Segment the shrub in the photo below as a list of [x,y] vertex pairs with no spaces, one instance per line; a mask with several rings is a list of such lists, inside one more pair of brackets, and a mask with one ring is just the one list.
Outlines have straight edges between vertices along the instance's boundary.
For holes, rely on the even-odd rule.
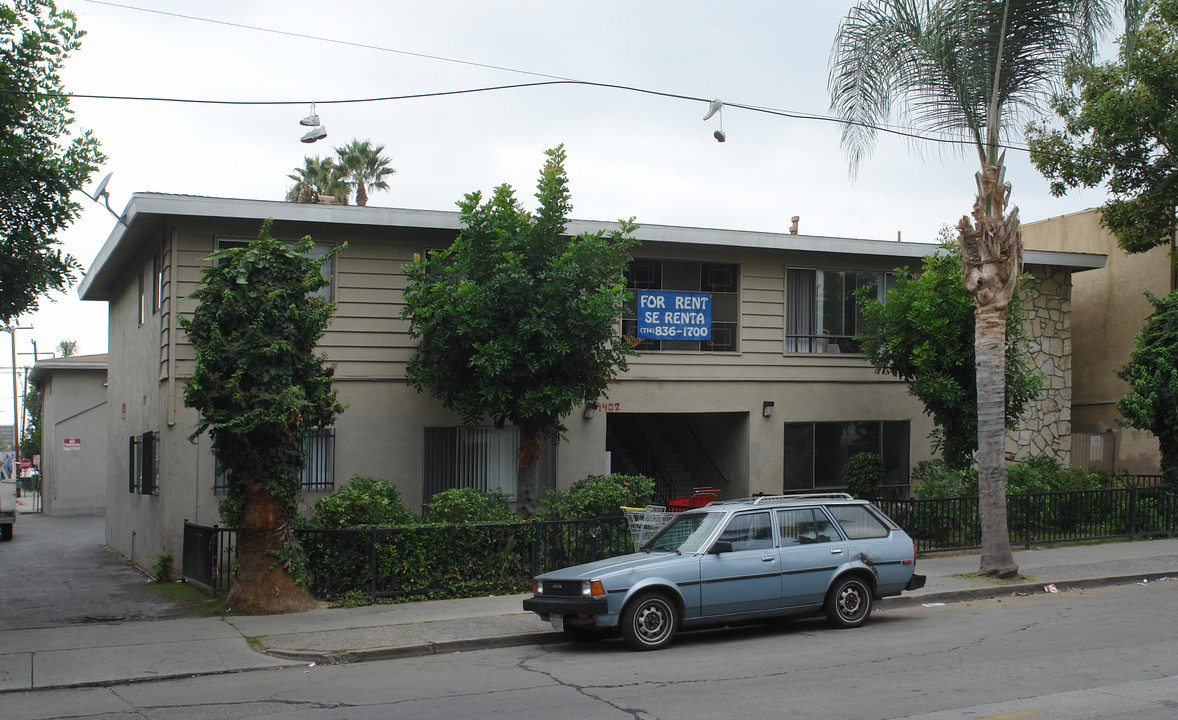
[[940,460],[927,460],[917,463],[912,472],[913,494],[920,499],[963,497],[977,496],[977,469],[954,470],[948,467]]
[[843,477],[851,494],[858,498],[874,498],[878,496],[878,490],[884,475],[884,466],[882,458],[878,454],[867,452],[852,455],[843,466]]
[[487,492],[466,488],[448,490],[435,494],[428,505],[425,514],[427,521],[431,523],[456,524],[499,523],[520,521],[512,512],[509,496],[498,490]]
[[592,475],[576,482],[568,490],[554,489],[546,492],[543,501],[549,508],[546,518],[556,520],[617,516],[622,514],[621,507],[642,507],[649,503],[654,493],[654,481],[647,477],[613,474],[605,476]]
[[314,528],[326,529],[374,526],[400,526],[417,524],[419,520],[403,503],[399,490],[394,484],[382,478],[355,477],[334,493],[315,502],[308,525]]

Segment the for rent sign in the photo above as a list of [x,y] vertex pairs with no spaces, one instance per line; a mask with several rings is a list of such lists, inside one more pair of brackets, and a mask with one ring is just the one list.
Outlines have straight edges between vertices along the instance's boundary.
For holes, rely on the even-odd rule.
[[711,297],[709,293],[641,290],[637,294],[637,337],[641,339],[711,341]]

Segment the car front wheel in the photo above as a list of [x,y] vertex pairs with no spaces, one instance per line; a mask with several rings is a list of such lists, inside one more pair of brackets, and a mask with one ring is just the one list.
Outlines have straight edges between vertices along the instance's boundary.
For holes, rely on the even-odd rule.
[[839,580],[831,589],[825,602],[825,612],[828,620],[835,628],[852,628],[864,624],[870,616],[873,601],[870,587],[862,578],[855,576]]
[[677,606],[672,600],[659,592],[641,596],[627,606],[623,614],[622,625],[623,636],[626,642],[631,648],[639,650],[655,650],[664,647],[671,642],[677,630],[678,618]]

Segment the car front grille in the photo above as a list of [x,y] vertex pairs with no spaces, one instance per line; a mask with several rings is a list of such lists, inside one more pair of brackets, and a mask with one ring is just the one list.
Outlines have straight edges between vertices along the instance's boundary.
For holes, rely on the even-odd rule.
[[582,583],[579,581],[560,581],[546,580],[542,582],[542,594],[546,596],[557,596],[572,597],[581,596],[582,592]]

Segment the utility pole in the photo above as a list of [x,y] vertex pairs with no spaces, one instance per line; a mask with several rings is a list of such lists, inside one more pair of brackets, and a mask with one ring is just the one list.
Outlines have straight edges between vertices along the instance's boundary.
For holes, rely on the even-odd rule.
[[13,469],[19,479],[20,467],[20,415],[18,409],[18,387],[16,357],[16,348],[15,331],[20,330],[31,330],[33,327],[20,327],[13,325],[5,325],[2,330],[10,334],[11,342],[12,372],[14,441],[15,447]]

